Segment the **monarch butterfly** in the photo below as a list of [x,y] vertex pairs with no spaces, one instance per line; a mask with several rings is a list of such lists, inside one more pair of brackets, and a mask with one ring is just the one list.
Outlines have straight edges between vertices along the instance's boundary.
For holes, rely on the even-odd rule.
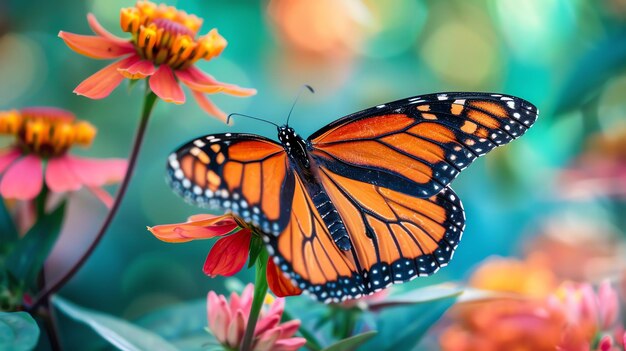
[[379,105],[336,120],[304,140],[289,125],[277,126],[279,142],[254,134],[227,133],[204,136],[184,145],[169,156],[167,166],[168,181],[175,191],[191,202],[206,207],[218,207],[234,213],[263,231],[263,239],[276,264],[299,287],[323,302],[335,302],[370,294],[393,284],[432,274],[449,262],[461,238],[465,225],[464,210],[458,197],[448,185],[459,173],[478,157],[523,135],[538,117],[537,108],[523,99],[502,94],[454,92],[424,95]]

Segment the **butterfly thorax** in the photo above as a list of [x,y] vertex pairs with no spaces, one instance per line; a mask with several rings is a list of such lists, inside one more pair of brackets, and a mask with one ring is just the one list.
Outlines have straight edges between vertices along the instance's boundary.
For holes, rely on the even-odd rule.
[[302,138],[298,136],[294,129],[288,126],[282,126],[278,128],[278,138],[280,142],[283,146],[285,150],[292,160],[294,162],[299,166],[308,169],[310,165],[309,158],[307,151],[306,141]]

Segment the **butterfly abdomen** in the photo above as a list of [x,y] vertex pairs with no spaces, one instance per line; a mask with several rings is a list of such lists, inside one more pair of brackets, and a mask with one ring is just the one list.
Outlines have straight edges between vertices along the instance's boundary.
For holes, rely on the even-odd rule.
[[344,223],[332,202],[326,193],[320,188],[314,195],[312,198],[313,203],[329,231],[333,240],[341,250],[345,251],[350,250],[352,246],[346,229]]

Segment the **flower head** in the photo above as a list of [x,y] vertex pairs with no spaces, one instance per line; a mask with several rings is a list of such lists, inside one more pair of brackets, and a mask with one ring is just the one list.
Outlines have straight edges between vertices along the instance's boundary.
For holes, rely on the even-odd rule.
[[[254,288],[250,283],[239,297],[236,293],[232,293],[229,301],[222,295],[218,295],[211,291],[208,295],[207,307],[209,328],[218,341],[228,349],[239,349],[243,339],[251,308]],[[294,336],[300,325],[300,321],[296,320],[280,323],[284,308],[284,299],[280,298],[275,299],[268,295],[266,299],[266,309],[262,310],[254,332],[252,350],[257,351],[267,350],[284,351],[297,350],[306,343],[306,339]]]
[[201,19],[171,6],[157,5],[149,1],[138,1],[134,7],[121,9],[120,22],[122,30],[130,34],[131,39],[124,39],[114,36],[103,28],[92,14],[88,15],[88,22],[96,36],[79,35],[60,31],[59,36],[75,51],[86,56],[98,59],[120,59],[83,81],[73,92],[94,99],[100,99],[108,96],[124,79],[141,79],[149,77],[149,84],[152,91],[164,101],[180,104],[185,103],[185,96],[178,82],[182,82],[189,87],[201,107],[208,113],[225,120],[227,115],[214,105],[204,94],[223,93],[239,96],[249,96],[255,94],[256,90],[220,82],[193,66],[198,60],[210,60],[220,54],[227,45],[227,41],[214,28],[204,35],[197,35],[202,23]]
[[[175,243],[201,239],[220,237],[209,252],[203,268],[204,273],[210,277],[221,276],[232,276],[241,270],[247,262],[251,246],[251,241],[254,235],[259,235],[248,225],[240,219],[230,214],[219,216],[201,214],[190,217],[186,223],[160,225],[148,228],[157,238],[163,241]],[[273,293],[278,296],[300,295],[301,290],[294,286],[270,257],[267,263],[267,276],[268,284]]]
[[15,136],[15,142],[12,147],[0,151],[0,173],[2,177],[0,184],[0,194],[5,198],[15,198],[25,200],[33,199],[40,193],[44,180],[49,189],[55,192],[75,191],[86,185],[109,206],[111,202],[110,195],[99,188],[103,185],[121,180],[125,173],[126,161],[122,159],[109,159],[101,160],[78,157],[68,154],[68,150],[74,145],[89,146],[96,135],[96,129],[88,122],[77,120],[71,112],[53,107],[34,107],[25,109],[0,112],[0,134]]

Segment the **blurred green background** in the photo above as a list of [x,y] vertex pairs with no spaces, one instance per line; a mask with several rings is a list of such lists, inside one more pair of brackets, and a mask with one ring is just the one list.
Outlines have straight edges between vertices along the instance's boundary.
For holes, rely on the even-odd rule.
[[[545,218],[584,218],[614,227],[623,234],[618,219],[626,215],[605,200],[567,201],[560,195],[559,174],[580,153],[591,133],[615,130],[626,123],[626,1],[620,0],[435,0],[247,1],[188,0],[164,2],[204,18],[202,35],[215,26],[230,44],[219,58],[198,66],[225,82],[258,89],[258,95],[245,99],[216,95],[212,98],[224,111],[244,113],[283,123],[300,86],[306,83],[316,88],[316,94],[302,96],[290,121],[300,134],[307,135],[341,116],[388,101],[437,91],[486,91],[513,94],[535,103],[541,112],[538,122],[525,137],[479,160],[454,182],[453,187],[464,202],[468,221],[463,240],[449,266],[432,277],[415,280],[413,286],[463,279],[476,263],[493,254],[507,255],[516,254]],[[203,298],[209,290],[226,291],[223,279],[204,277],[201,268],[211,243],[164,244],[153,237],[144,227],[182,221],[189,215],[204,211],[187,205],[170,191],[164,181],[165,158],[175,147],[201,134],[231,131],[253,132],[275,139],[276,129],[266,124],[239,118],[231,128],[204,114],[187,93],[189,102],[180,106],[159,102],[149,127],[137,169],[119,215],[91,259],[60,294],[81,305],[130,319],[138,318],[153,309],[184,300]],[[72,94],[76,85],[106,64],[74,53],[56,36],[59,30],[90,35],[85,15],[92,11],[106,28],[119,35],[119,9],[135,4],[124,0],[46,1],[11,0],[0,3],[0,110],[47,104],[68,109],[97,126],[99,134],[91,148],[74,153],[100,157],[127,157],[141,108],[142,87],[129,88],[126,82],[107,99],[94,101]],[[101,225],[106,209],[83,190],[72,196],[69,215],[62,238],[47,266],[51,280],[72,264]],[[68,348],[92,349],[102,345],[89,329],[63,318],[64,342]],[[244,282],[252,281],[252,271],[237,276]]]

